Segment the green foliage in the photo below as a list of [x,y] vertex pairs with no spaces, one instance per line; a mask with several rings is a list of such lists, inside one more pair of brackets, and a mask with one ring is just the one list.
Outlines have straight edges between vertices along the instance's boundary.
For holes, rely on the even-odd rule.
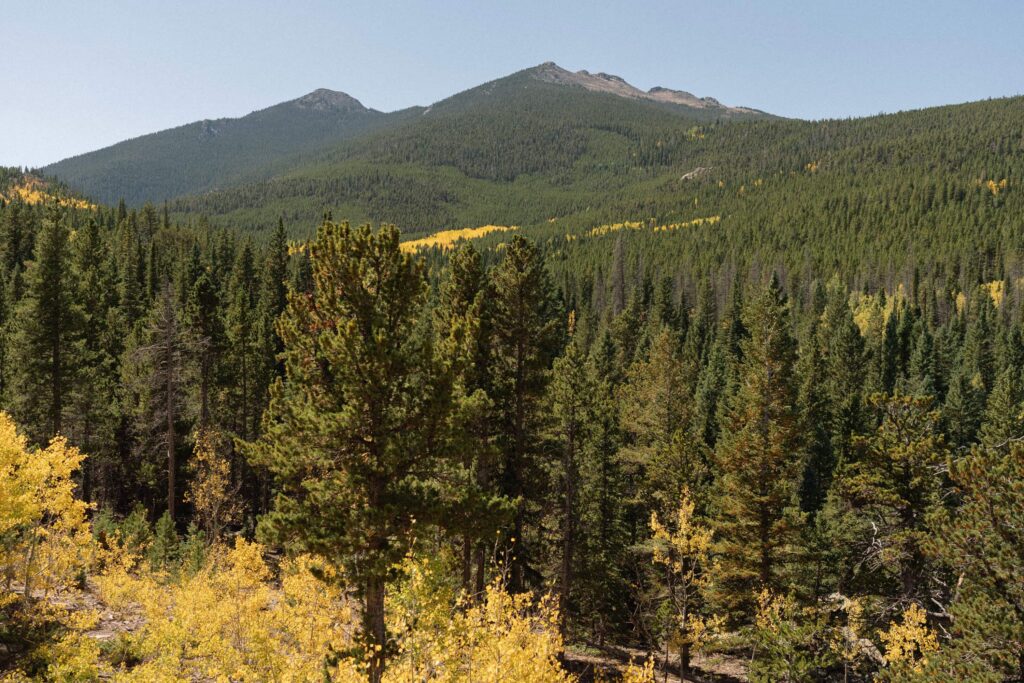
[[738,370],[739,386],[728,398],[724,414],[723,434],[717,443],[713,461],[715,477],[712,506],[716,537],[716,553],[720,559],[714,584],[715,601],[737,619],[748,617],[754,596],[760,590],[778,591],[787,588],[787,575],[799,549],[802,517],[798,509],[797,492],[803,465],[803,441],[796,406],[796,390],[792,376],[797,349],[789,331],[789,306],[774,277],[746,309],[743,321],[751,336],[741,343],[742,357]]
[[154,571],[169,571],[177,567],[180,551],[180,540],[174,526],[174,522],[169,513],[165,512],[158,520],[155,526],[152,541],[146,553],[148,561]]
[[390,570],[408,551],[414,519],[435,519],[436,492],[431,480],[440,456],[434,436],[442,426],[449,390],[434,358],[432,345],[419,331],[427,318],[422,265],[399,250],[397,229],[385,227],[378,231],[325,222],[311,248],[314,289],[310,296],[292,297],[278,327],[284,346],[285,377],[273,385],[263,438],[246,447],[250,459],[273,474],[279,486],[273,509],[260,523],[263,535],[289,547],[340,559],[364,606],[363,639],[380,654],[371,657],[378,681],[387,640],[384,630],[384,584]]

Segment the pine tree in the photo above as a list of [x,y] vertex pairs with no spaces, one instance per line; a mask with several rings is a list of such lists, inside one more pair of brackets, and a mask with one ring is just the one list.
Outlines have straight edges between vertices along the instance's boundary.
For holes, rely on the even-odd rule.
[[642,485],[633,504],[640,506],[640,516],[646,519],[652,509],[658,509],[664,514],[676,504],[684,487],[701,494],[706,484],[707,468],[703,442],[691,429],[691,397],[693,393],[693,370],[684,363],[676,333],[664,327],[653,340],[648,357],[634,364],[622,389],[620,411],[623,430],[632,438],[621,456],[636,469]]
[[625,617],[632,611],[627,573],[631,555],[630,530],[626,523],[625,510],[628,484],[619,455],[622,438],[619,422],[619,403],[616,396],[617,381],[619,376],[614,345],[607,332],[602,337],[590,359],[592,376],[591,420],[587,426],[590,439],[580,464],[578,544],[579,549],[575,572],[576,603],[580,616],[576,623],[587,628],[590,634],[599,644],[629,626]]
[[[161,288],[159,297],[135,343],[126,350],[122,371],[122,383],[125,395],[124,400],[131,405],[136,455],[140,472],[154,484],[161,479],[165,484],[165,510],[172,520],[177,520],[177,503],[179,496],[178,473],[181,465],[179,455],[187,429],[184,422],[185,380],[185,355],[187,350],[180,326],[170,283],[165,283]],[[164,475],[156,476],[161,460]]]
[[938,359],[936,358],[934,338],[927,324],[923,322],[912,355],[910,363],[907,393],[911,395],[924,397],[926,396],[939,397],[938,367]]
[[185,303],[184,318],[184,331],[190,359],[190,374],[194,380],[189,384],[193,389],[193,409],[199,429],[204,430],[212,423],[215,406],[220,406],[219,397],[220,389],[223,383],[221,361],[226,343],[219,294],[209,274],[202,272],[197,277],[189,292]]
[[744,323],[750,335],[742,344],[743,357],[738,370],[738,389],[727,400],[721,434],[714,455],[715,478],[712,505],[713,522],[716,535],[715,554],[719,559],[714,586],[715,600],[737,618],[750,617],[756,592],[763,589],[785,593],[787,571],[799,542],[800,521],[797,493],[804,462],[802,437],[793,376],[796,348],[789,329],[789,306],[775,278],[747,307]]
[[929,665],[923,673],[930,681],[1004,681],[1024,679],[1024,586],[1020,579],[1024,572],[1024,538],[1020,531],[1020,520],[1024,518],[1024,451],[1018,443],[1008,449],[976,448],[969,454],[954,461],[949,474],[963,503],[953,513],[947,516],[928,540],[930,551],[941,559],[955,576],[957,591],[952,603],[948,605],[950,640],[943,645],[938,656],[929,659]]
[[[549,390],[551,413],[554,423],[554,438],[561,452],[560,483],[561,514],[558,523],[560,539],[560,565],[558,571],[559,614],[561,619],[561,631],[565,634],[570,611],[575,614],[574,595],[574,572],[578,548],[580,464],[589,439],[588,430],[593,421],[592,404],[595,388],[592,375],[585,356],[576,342],[570,341],[561,357],[555,360]],[[570,336],[573,332],[574,316],[570,313]]]
[[548,380],[548,371],[557,352],[561,337],[559,322],[549,280],[541,255],[533,243],[517,235],[508,244],[501,262],[490,272],[494,294],[494,345],[493,384],[500,423],[498,427],[498,442],[502,453],[501,492],[510,499],[519,500],[513,524],[510,586],[513,591],[523,591],[528,573],[536,575],[531,563],[536,559],[530,539],[524,539],[528,518],[535,513],[542,458],[540,441],[543,419],[541,404]]
[[873,435],[855,438],[855,458],[842,467],[830,496],[828,513],[833,529],[833,542],[842,547],[841,568],[848,571],[846,590],[876,595],[883,599],[882,615],[892,617],[911,601],[927,602],[937,588],[925,550],[926,543],[934,532],[929,520],[941,501],[942,481],[940,470],[949,453],[938,430],[939,412],[932,409],[932,398],[874,395],[871,403],[880,415],[880,424]]
[[80,333],[76,348],[77,365],[75,386],[70,393],[70,412],[67,428],[71,440],[92,456],[83,465],[83,497],[89,501],[92,496],[93,476],[98,466],[107,466],[112,456],[118,419],[116,400],[117,373],[116,360],[120,354],[123,343],[111,327],[115,302],[113,282],[114,275],[105,256],[105,244],[97,220],[91,219],[77,232],[73,250],[72,267],[77,288],[73,295],[80,306]]
[[1009,366],[998,375],[987,402],[984,418],[979,431],[979,439],[982,445],[990,449],[1000,449],[1004,452],[1008,451],[1012,442],[1024,438],[1024,394],[1021,379],[1021,369],[1016,366]]
[[835,462],[830,429],[830,405],[825,378],[826,370],[818,341],[819,333],[817,319],[812,321],[806,340],[800,347],[800,354],[796,366],[796,373],[800,380],[798,399],[802,428],[807,446],[807,459],[802,478],[800,497],[802,510],[815,513],[821,506],[832,480]]
[[75,384],[81,328],[81,311],[75,295],[76,290],[67,222],[56,210],[51,210],[43,221],[36,243],[34,259],[28,266],[25,279],[25,292],[15,311],[15,321],[11,343],[11,383],[9,398],[15,416],[33,441],[46,444],[51,437],[66,432],[65,422]]
[[958,448],[965,448],[975,441],[984,413],[985,399],[984,390],[980,383],[979,375],[973,372],[966,366],[961,366],[951,381],[942,410],[943,418],[951,445]]
[[434,324],[439,358],[449,370],[453,387],[452,449],[457,461],[453,477],[459,484],[451,494],[455,500],[451,516],[461,520],[458,525],[462,534],[462,577],[464,589],[469,589],[474,565],[476,570],[475,594],[483,594],[486,582],[485,543],[492,542],[509,511],[509,502],[498,493],[494,479],[499,454],[495,442],[493,389],[491,382],[493,295],[479,252],[467,242],[456,249],[449,260],[434,312]]
[[274,384],[263,437],[245,449],[254,463],[267,468],[276,478],[279,487],[273,511],[261,521],[261,533],[290,547],[318,553],[342,563],[363,609],[363,633],[371,682],[380,683],[389,646],[384,616],[386,578],[409,548],[414,518],[430,519],[433,502],[431,479],[437,466],[436,436],[444,420],[447,392],[438,381],[431,344],[420,332],[426,317],[423,266],[399,249],[398,230],[387,226],[374,233],[368,225],[354,230],[346,224],[322,223],[311,247],[314,289],[309,296],[293,296],[278,326],[284,345],[285,377]]
[[225,406],[228,411],[227,425],[235,435],[244,439],[251,439],[256,435],[258,415],[257,408],[263,398],[257,395],[260,366],[257,333],[257,284],[252,249],[247,243],[238,254],[226,293],[225,332],[226,346],[225,363],[229,381]]

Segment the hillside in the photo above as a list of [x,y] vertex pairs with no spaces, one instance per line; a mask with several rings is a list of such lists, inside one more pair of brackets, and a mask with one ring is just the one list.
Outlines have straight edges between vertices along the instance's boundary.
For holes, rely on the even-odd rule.
[[[370,109],[344,93],[322,90],[239,118],[202,121],[148,135],[47,166],[42,171],[101,201],[114,204],[122,197],[131,205],[236,188],[246,194],[250,184],[328,166],[338,161],[364,159],[375,164],[412,161],[453,165],[473,177],[507,181],[525,173],[550,173],[563,167],[566,160],[580,155],[589,128],[653,119],[667,123],[684,119],[690,122],[755,118],[767,115],[749,108],[724,106],[713,98],[699,98],[686,92],[660,87],[643,92],[615,76],[567,71],[550,62],[460,93],[425,108],[416,107],[387,114]],[[304,207],[306,215],[317,216],[321,209],[314,200]],[[614,150],[597,150],[598,158],[611,161],[604,153]],[[382,192],[390,192],[384,180]]]
[[[257,184],[178,200],[171,207],[181,219],[203,213],[219,224],[250,230],[272,225],[281,215],[294,235],[307,234],[325,209],[352,221],[394,222],[412,238],[431,231],[495,224],[520,226],[526,235],[552,241],[602,225],[637,220],[662,225],[719,215],[721,222],[658,238],[662,245],[652,256],[671,270],[686,262],[698,270],[757,265],[845,272],[888,282],[908,277],[914,268],[939,269],[933,262],[916,262],[925,245],[948,244],[938,259],[948,264],[974,258],[980,268],[1000,250],[1013,250],[1023,204],[1015,180],[1024,175],[1024,98],[1010,98],[850,120],[811,122],[776,119],[702,123],[647,104],[578,88],[570,99],[551,84],[525,79],[468,92],[435,106],[431,114],[396,129],[354,140],[317,163]],[[609,247],[601,244],[587,260],[606,261]],[[987,184],[1005,179],[1009,189],[992,191]],[[582,243],[565,247],[571,256],[589,248]]]
[[303,96],[241,117],[199,121],[171,129],[124,141],[110,147],[60,161],[42,168],[42,173],[59,178],[70,186],[101,202],[115,203],[122,198],[130,205],[140,205],[147,201],[156,202],[184,194],[197,193],[267,178],[289,165],[289,159],[327,147],[410,116],[410,110],[387,114],[365,107],[357,100],[342,92],[320,89]]

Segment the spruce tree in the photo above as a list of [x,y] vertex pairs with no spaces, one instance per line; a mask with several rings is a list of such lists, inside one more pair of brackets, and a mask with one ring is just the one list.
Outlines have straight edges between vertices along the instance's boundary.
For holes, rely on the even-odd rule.
[[[570,341],[563,354],[555,361],[549,391],[554,438],[561,455],[559,497],[561,513],[557,522],[559,531],[559,564],[557,576],[561,629],[564,636],[571,609],[575,615],[574,595],[574,585],[579,528],[580,502],[580,465],[589,440],[589,430],[593,420],[594,382],[586,357],[576,342]],[[574,314],[570,313],[570,335],[573,331]]]
[[135,333],[125,352],[122,367],[122,401],[130,407],[136,462],[135,475],[154,488],[160,483],[164,484],[165,510],[172,520],[177,521],[177,502],[180,497],[179,473],[183,438],[188,431],[185,415],[185,359],[187,348],[179,320],[172,286],[167,281],[160,289],[160,294],[143,327]]
[[476,573],[475,592],[481,595],[486,585],[486,544],[492,543],[496,532],[507,520],[511,503],[498,493],[495,479],[499,455],[495,437],[494,391],[491,382],[493,295],[480,254],[471,244],[466,243],[456,249],[449,260],[434,312],[434,324],[439,358],[451,375],[453,404],[451,438],[455,470],[451,478],[458,482],[451,492],[454,503],[451,515],[462,535],[462,577],[464,589],[469,589],[474,568]]
[[68,225],[65,219],[56,209],[51,209],[42,223],[36,243],[34,260],[28,264],[25,279],[25,292],[16,309],[11,342],[11,383],[9,398],[15,416],[32,440],[38,443],[47,443],[52,436],[65,433],[71,393],[74,389],[79,357],[81,333],[81,310],[77,300]]
[[630,368],[626,382],[622,389],[620,411],[623,430],[631,437],[621,456],[632,467],[642,483],[632,504],[639,506],[641,519],[647,519],[653,508],[666,515],[677,502],[685,487],[696,493],[704,490],[707,471],[703,440],[691,430],[693,382],[693,369],[684,362],[677,335],[666,326],[654,338],[647,358],[637,362]]
[[73,294],[80,307],[80,333],[76,348],[77,364],[75,385],[70,394],[70,412],[66,427],[72,441],[91,456],[83,466],[83,498],[92,499],[93,478],[98,466],[105,467],[112,458],[118,417],[116,401],[117,375],[116,361],[124,343],[111,327],[116,300],[114,292],[114,274],[105,255],[105,243],[97,220],[91,219],[77,233],[74,243],[72,265],[77,288]]
[[743,357],[738,370],[738,389],[728,397],[720,436],[714,454],[714,484],[712,510],[715,533],[715,553],[719,560],[714,583],[714,600],[739,620],[751,616],[756,593],[763,589],[786,592],[789,566],[799,545],[801,520],[797,494],[805,457],[793,376],[796,349],[789,327],[789,306],[776,278],[747,306],[743,322],[750,336],[742,342]]
[[940,587],[924,547],[934,532],[930,519],[942,501],[943,483],[940,470],[949,453],[938,429],[939,412],[932,408],[932,398],[874,395],[871,404],[878,411],[880,424],[872,435],[856,437],[854,444],[855,456],[839,472],[828,502],[833,541],[843,552],[839,568],[847,574],[842,588],[856,594],[870,594],[882,600],[881,614],[888,617],[898,613],[910,602],[927,603]]
[[492,380],[499,417],[498,442],[502,455],[499,490],[510,499],[518,500],[511,535],[514,548],[510,554],[511,569],[510,586],[513,591],[524,590],[528,574],[534,579],[539,577],[533,564],[537,559],[533,539],[523,538],[529,522],[538,512],[538,484],[542,479],[541,466],[543,462],[541,437],[544,419],[541,402],[548,382],[550,366],[558,350],[562,335],[550,281],[540,253],[533,243],[517,235],[508,243],[501,261],[490,273],[494,294],[494,355]]

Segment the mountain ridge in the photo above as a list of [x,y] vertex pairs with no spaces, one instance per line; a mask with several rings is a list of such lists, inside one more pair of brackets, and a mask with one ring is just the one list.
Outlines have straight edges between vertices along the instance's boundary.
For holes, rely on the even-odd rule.
[[[406,124],[415,123],[421,115],[430,120],[493,108],[495,92],[501,99],[500,106],[522,114],[524,122],[543,115],[535,111],[542,101],[547,108],[571,110],[632,107],[666,107],[677,117],[705,120],[769,116],[754,109],[722,106],[715,98],[698,98],[687,92],[658,87],[645,93],[616,76],[568,71],[548,61],[439,100],[428,107],[413,107],[386,113],[364,106],[358,99],[342,91],[319,88],[298,97],[241,116],[206,119],[140,136],[42,167],[41,173],[56,177],[81,193],[104,203],[115,203],[122,198],[130,205],[163,201],[260,182],[331,155],[346,155],[347,143],[384,131],[401,131]],[[613,95],[620,103],[593,98]],[[647,116],[644,109],[636,109],[635,117]],[[446,130],[441,135],[458,135]]]
[[604,92],[632,99],[643,99],[669,103],[699,109],[716,109],[729,113],[765,114],[765,112],[747,107],[737,107],[724,105],[713,97],[698,97],[689,92],[660,86],[656,86],[644,91],[617,75],[600,72],[593,74],[586,70],[571,72],[554,62],[548,61],[530,69],[538,79],[558,84],[573,85],[597,92]]

